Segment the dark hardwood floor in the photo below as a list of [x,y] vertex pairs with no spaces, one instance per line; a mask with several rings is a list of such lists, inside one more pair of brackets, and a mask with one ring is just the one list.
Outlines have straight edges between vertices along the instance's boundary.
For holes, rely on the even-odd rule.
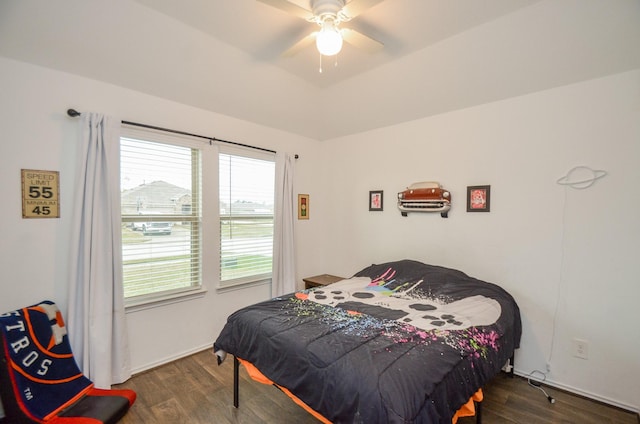
[[[241,423],[314,424],[319,422],[276,388],[256,382],[250,379],[242,367],[240,373],[240,406],[237,410],[232,406],[233,378],[233,360],[227,360],[222,366],[218,366],[212,351],[208,350],[137,375],[125,383],[113,388],[131,388],[139,394],[137,400],[120,424],[168,424]],[[556,399],[556,404],[551,405],[540,391],[529,386],[526,380],[518,377],[512,378],[500,374],[484,388],[485,398],[482,411],[484,424],[536,424],[541,423],[594,424],[610,423],[615,424],[639,424],[637,415],[550,388],[546,391]],[[475,424],[475,418],[459,419],[458,424]]]

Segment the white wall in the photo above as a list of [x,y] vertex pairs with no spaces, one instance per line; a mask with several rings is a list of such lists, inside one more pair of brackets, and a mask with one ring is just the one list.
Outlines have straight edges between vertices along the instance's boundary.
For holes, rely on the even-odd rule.
[[[302,137],[157,98],[111,85],[6,59],[0,58],[0,179],[0,198],[5,199],[0,206],[2,241],[0,248],[0,312],[8,311],[47,299],[55,300],[66,313],[69,256],[74,254],[69,248],[70,218],[74,187],[76,147],[79,142],[79,120],[67,117],[66,110],[70,107],[83,111],[103,112],[126,120],[161,126],[301,155],[296,166],[297,184],[312,192],[319,181],[314,180],[314,159],[320,143]],[[266,286],[220,293],[216,291],[217,281],[204,281],[208,292],[203,298],[130,313],[128,317],[134,371],[141,370],[180,356],[211,346],[229,314],[241,306],[270,298],[270,288]],[[24,169],[55,170],[60,172],[61,217],[57,219],[21,219],[20,171]],[[305,239],[299,243],[304,252]]]
[[[516,371],[522,374],[552,366],[546,380],[556,385],[637,411],[640,407],[640,363],[637,356],[640,350],[638,260],[640,185],[640,70],[457,111],[326,142],[325,158],[334,170],[326,175],[329,193],[324,201],[333,207],[324,209],[323,226],[328,230],[324,242],[324,271],[347,276],[372,263],[409,258],[460,269],[476,277],[502,285],[513,294],[521,308],[524,332],[516,360]],[[412,182],[438,180],[453,194],[453,206],[446,220],[438,214],[415,213],[403,218],[395,206],[396,194]],[[555,181],[579,164],[609,173],[586,190],[577,190],[558,185]],[[466,213],[466,186],[491,184],[491,213]],[[368,212],[368,190],[384,190],[384,212]],[[573,337],[589,341],[589,360],[574,358],[570,350]]]

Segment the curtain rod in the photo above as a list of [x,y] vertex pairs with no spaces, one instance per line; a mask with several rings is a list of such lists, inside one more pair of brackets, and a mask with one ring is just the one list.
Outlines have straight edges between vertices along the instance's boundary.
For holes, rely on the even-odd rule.
[[[121,120],[122,124],[130,125],[150,129],[163,131],[171,133],[189,136],[209,140],[210,143],[214,141],[253,149],[273,153],[277,153],[275,150],[268,149],[249,145],[237,142],[199,135],[182,131],[144,124]],[[66,111],[69,117],[76,117],[81,115],[81,112],[71,108]],[[299,158],[299,154],[295,154],[295,159]]]

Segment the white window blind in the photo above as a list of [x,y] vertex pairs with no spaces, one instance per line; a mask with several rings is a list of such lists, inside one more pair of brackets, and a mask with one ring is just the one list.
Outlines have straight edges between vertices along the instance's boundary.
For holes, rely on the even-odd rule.
[[150,137],[121,137],[121,200],[124,291],[126,300],[154,298],[201,287],[201,218],[200,195],[201,191],[200,150],[177,142],[157,142],[150,133]]
[[220,286],[224,287],[271,278],[272,273],[275,170],[275,156],[251,152],[232,152],[221,149],[219,156],[220,239]]

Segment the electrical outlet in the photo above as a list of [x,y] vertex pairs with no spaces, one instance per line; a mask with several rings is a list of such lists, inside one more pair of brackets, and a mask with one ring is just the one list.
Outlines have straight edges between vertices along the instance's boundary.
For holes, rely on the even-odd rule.
[[548,362],[546,364],[546,370],[547,372],[551,372],[551,364],[552,363]]
[[573,356],[583,359],[588,359],[588,352],[589,342],[585,340],[577,339],[572,339],[572,348]]

